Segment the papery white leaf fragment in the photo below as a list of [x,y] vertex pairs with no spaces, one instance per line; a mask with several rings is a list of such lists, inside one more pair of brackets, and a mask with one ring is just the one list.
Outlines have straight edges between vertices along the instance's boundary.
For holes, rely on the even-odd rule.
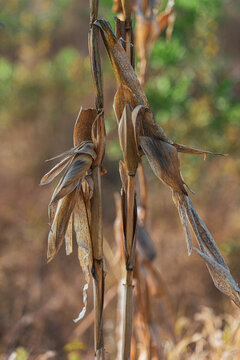
[[85,316],[87,304],[87,297],[88,283],[86,283],[83,288],[83,303],[84,305],[82,309],[77,318],[73,320],[75,323],[82,319]]

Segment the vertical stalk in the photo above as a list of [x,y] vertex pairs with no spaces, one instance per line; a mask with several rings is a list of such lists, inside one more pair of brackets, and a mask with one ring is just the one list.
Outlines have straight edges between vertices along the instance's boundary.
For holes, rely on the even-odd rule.
[[[94,287],[93,285],[94,297],[94,337],[95,359],[100,360],[105,359],[103,329],[103,315],[104,293],[104,280],[105,276],[103,266],[103,242],[102,219],[102,200],[101,177],[101,164],[103,155],[99,149],[104,149],[104,127],[99,127],[96,136],[96,146],[100,152],[98,155],[98,160],[92,171],[93,184],[94,184],[93,196],[91,200],[91,231],[93,250],[93,267],[92,271]],[[89,40],[89,51],[92,75],[95,93],[95,105],[98,113],[103,115],[103,95],[102,74],[100,53],[99,46],[99,29],[92,24],[98,18],[98,0],[90,0],[90,26],[88,42]]]
[[[134,241],[135,235],[136,219],[134,215],[135,211],[135,175],[128,175],[126,194],[126,211],[125,234],[125,244],[127,256],[126,259],[126,271],[124,289],[123,314],[122,350],[121,355],[121,360],[130,360],[131,354],[132,321],[133,313],[133,273],[135,258],[135,250],[136,242]],[[134,69],[134,43],[132,27],[131,12],[131,4],[130,0],[121,0],[122,4],[124,19],[124,23],[118,19],[117,24],[117,32],[120,35],[124,34],[124,40],[125,42],[124,47],[131,63]]]

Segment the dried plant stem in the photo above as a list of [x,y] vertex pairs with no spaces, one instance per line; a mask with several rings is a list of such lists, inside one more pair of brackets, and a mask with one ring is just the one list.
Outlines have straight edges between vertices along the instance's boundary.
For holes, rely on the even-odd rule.
[[[103,242],[102,219],[102,200],[101,177],[100,169],[101,167],[101,159],[93,169],[92,173],[93,185],[94,186],[93,195],[91,202],[91,234],[93,250],[93,267],[92,271],[94,287],[93,285],[94,297],[94,337],[95,359],[101,360],[105,358],[103,330],[103,318],[104,292],[104,279],[105,277],[103,265]],[[92,24],[98,18],[98,0],[90,0],[90,16],[89,45],[89,51],[92,75],[95,93],[95,103],[98,113],[103,112],[103,93],[102,74],[100,53],[99,46],[99,29]],[[100,148],[105,145],[97,143]]]
[[133,278],[133,272],[135,253],[135,245],[133,241],[134,237],[134,232],[135,222],[134,217],[135,195],[135,176],[128,176],[127,199],[127,204],[126,231],[126,247],[128,255],[128,258],[126,262],[126,282],[124,285],[124,291],[123,314],[123,330],[122,353],[122,360],[130,360],[131,348],[132,322],[133,306],[133,284],[132,286]]
[[104,280],[103,257],[103,243],[102,220],[102,205],[101,182],[100,167],[96,166],[93,170],[92,177],[93,177],[94,189],[93,196],[91,202],[91,230],[93,250],[93,270],[92,270],[94,286],[94,308],[95,312],[94,319],[94,333],[95,355],[95,359],[104,359],[104,351],[103,328],[103,321],[102,317],[103,313],[104,293]]

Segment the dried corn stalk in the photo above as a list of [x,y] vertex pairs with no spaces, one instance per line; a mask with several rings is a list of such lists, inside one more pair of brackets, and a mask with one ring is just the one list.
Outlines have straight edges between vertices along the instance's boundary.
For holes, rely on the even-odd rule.
[[149,60],[153,47],[155,43],[166,27],[168,27],[166,33],[167,40],[170,40],[171,35],[173,30],[175,15],[173,10],[174,6],[174,0],[169,1],[167,5],[165,10],[159,14],[157,14],[157,9],[158,1],[150,0],[139,0],[137,4],[136,11],[136,27],[135,31],[136,47],[139,59],[138,69],[139,73],[139,80],[143,87],[146,85],[146,81],[148,65]]

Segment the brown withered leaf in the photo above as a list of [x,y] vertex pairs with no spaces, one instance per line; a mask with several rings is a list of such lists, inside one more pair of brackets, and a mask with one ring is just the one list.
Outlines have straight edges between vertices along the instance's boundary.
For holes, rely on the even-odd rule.
[[194,148],[195,147],[190,147],[185,145],[174,143],[173,144],[173,145],[177,150],[179,152],[198,155],[204,154],[202,155],[209,155],[207,154],[213,155],[217,155],[224,156],[227,154],[217,153],[200,149]]
[[128,86],[121,84],[118,89],[114,97],[114,104],[113,106],[115,114],[116,117],[118,122],[120,121],[125,105],[129,104],[133,110],[138,104],[137,98],[136,97]]
[[91,140],[91,131],[92,125],[94,121],[98,114],[96,109],[85,109],[81,108],[79,113],[74,127],[73,136],[73,140],[74,146],[78,146],[81,142]]
[[115,76],[119,84],[127,85],[132,91],[136,97],[139,104],[149,107],[147,99],[145,94],[135,73],[128,58],[127,54],[114,34],[112,29],[110,23],[104,20],[97,20],[93,24],[100,27],[103,40],[111,63],[114,71]]
[[74,216],[74,229],[76,234],[76,238],[78,246],[78,256],[81,267],[84,273],[87,284],[89,281],[90,274],[92,267],[92,248],[90,231],[88,215],[85,202],[84,197],[82,190],[80,190],[76,205],[73,212]]
[[132,122],[131,111],[130,107],[129,105],[125,105],[122,116],[119,123],[118,130],[119,135],[120,145],[122,149],[124,161],[125,162],[128,173],[128,175],[132,176],[135,175],[138,165],[138,153],[137,146],[135,140],[134,130]]
[[139,141],[140,136],[144,136],[143,127],[144,118],[146,109],[147,109],[145,106],[139,105],[137,106],[136,106],[132,112],[132,120],[134,131],[135,140],[138,153],[138,156],[140,156],[140,152]]
[[237,306],[240,307],[240,290],[237,283],[236,283],[231,274],[228,268],[220,264],[215,260],[203,252],[196,248],[193,249],[203,258],[204,262],[205,261],[210,274],[215,285],[221,292],[230,297]]
[[152,169],[156,176],[163,182],[169,186],[173,189],[183,193],[187,195],[187,193],[184,187],[184,183],[181,176],[179,168],[179,161],[176,149],[172,145],[160,140],[144,136],[140,136],[140,145],[145,154]]
[[59,175],[67,166],[71,157],[71,155],[65,158],[51,169],[48,173],[44,175],[40,182],[40,185],[44,185],[48,184],[52,181],[53,181],[55,177]]
[[205,261],[210,274],[215,285],[219,290],[228,296],[234,301],[236,305],[240,307],[240,290],[237,284],[233,278],[227,265],[222,255],[210,233],[206,226],[198,214],[196,210],[188,196],[178,192],[173,192],[173,199],[178,208],[182,210],[184,219],[184,226],[186,232],[190,233],[186,219],[186,214],[198,241],[200,249],[193,248]]
[[74,159],[71,166],[66,173],[62,179],[60,183],[60,185],[57,192],[56,192],[54,197],[51,201],[51,203],[53,203],[57,201],[71,192],[76,188],[88,169],[89,169],[92,164],[92,158],[90,155],[84,154],[78,154]]
[[105,150],[105,130],[104,117],[103,113],[100,113],[96,118],[92,126],[92,128],[91,135],[95,150],[97,155],[95,161],[94,160],[94,165],[100,166],[102,162],[104,156]]
[[151,111],[150,110],[146,108],[146,109],[144,113],[144,120],[142,123],[144,136],[148,136],[154,138],[159,139],[167,143],[172,144],[174,143],[168,138],[163,129],[155,120],[153,115]]
[[77,188],[58,202],[57,208],[52,226],[51,227],[48,238],[48,247],[47,258],[49,263],[53,259],[60,249],[64,240],[68,225],[70,217],[76,203]]
[[71,214],[68,225],[67,230],[65,236],[65,243],[66,255],[70,255],[72,252],[72,237],[73,229],[72,214]]

